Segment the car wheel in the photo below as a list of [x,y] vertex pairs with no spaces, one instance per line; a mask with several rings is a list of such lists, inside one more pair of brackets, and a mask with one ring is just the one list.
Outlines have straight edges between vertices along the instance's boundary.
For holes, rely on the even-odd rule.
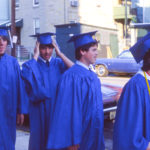
[[96,73],[97,73],[99,77],[103,77],[108,75],[108,71],[106,67],[103,65],[97,65],[96,68]]

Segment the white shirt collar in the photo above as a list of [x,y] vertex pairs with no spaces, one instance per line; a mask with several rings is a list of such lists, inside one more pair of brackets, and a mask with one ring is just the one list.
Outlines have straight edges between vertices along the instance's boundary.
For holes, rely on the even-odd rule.
[[77,60],[76,63],[77,64],[83,67],[88,70],[89,70],[89,67],[85,65],[85,64],[80,61]]
[[[45,64],[46,62],[46,60],[44,59],[40,56],[39,55],[39,59],[43,61]],[[50,62],[50,61],[52,57],[50,57],[48,61]]]
[[[140,69],[137,73],[137,74],[141,74],[144,78],[145,77],[143,72],[144,71]],[[148,80],[150,80],[150,76],[146,73],[146,76]]]

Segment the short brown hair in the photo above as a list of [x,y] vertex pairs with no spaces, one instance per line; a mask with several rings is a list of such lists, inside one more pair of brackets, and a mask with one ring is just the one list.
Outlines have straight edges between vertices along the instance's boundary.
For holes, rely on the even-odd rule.
[[39,49],[43,49],[47,47],[51,49],[52,48],[53,48],[55,47],[51,44],[40,44]]
[[76,49],[75,52],[75,58],[78,60],[80,60],[82,56],[81,53],[81,51],[88,51],[90,47],[97,45],[99,44],[96,42],[88,44],[87,44]]
[[6,36],[0,36],[4,41],[7,41],[7,46],[10,42],[10,41],[8,37]]

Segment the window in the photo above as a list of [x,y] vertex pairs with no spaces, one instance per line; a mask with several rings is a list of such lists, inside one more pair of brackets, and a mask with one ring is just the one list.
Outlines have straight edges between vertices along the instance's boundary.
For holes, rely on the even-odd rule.
[[71,20],[69,21],[71,24],[76,23],[78,22],[75,20]]
[[39,5],[39,0],[33,0],[33,6],[35,6]]
[[34,32],[34,34],[40,33],[40,20],[37,18],[33,20]]
[[96,6],[99,7],[101,7],[102,1],[101,0],[97,0],[96,2]]
[[70,5],[73,7],[78,7],[78,0],[70,0]]
[[122,58],[133,58],[133,56],[130,51],[124,51],[117,57]]
[[20,7],[19,6],[19,0],[16,0],[15,3],[16,8]]

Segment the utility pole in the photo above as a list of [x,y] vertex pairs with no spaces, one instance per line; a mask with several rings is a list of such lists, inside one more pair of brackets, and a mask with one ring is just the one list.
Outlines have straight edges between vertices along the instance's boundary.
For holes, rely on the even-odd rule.
[[66,0],[64,0],[64,25],[66,22]]
[[125,0],[125,47],[127,44],[127,40],[126,42],[127,38],[127,26],[128,22],[127,13],[127,0]]
[[[16,35],[16,30],[15,17],[15,0],[11,0],[11,36],[14,37],[12,36]],[[13,44],[13,49],[12,47],[11,55],[15,57],[16,55],[15,44]]]

